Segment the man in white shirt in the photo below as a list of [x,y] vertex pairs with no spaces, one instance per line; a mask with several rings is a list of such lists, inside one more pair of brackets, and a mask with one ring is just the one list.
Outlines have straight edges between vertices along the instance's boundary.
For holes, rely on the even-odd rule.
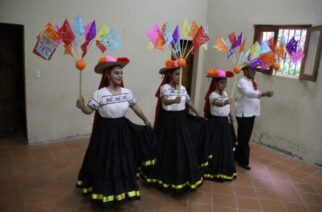
[[237,98],[235,106],[236,106],[236,117],[238,124],[238,145],[235,154],[235,159],[243,169],[250,170],[249,161],[250,152],[249,143],[253,128],[254,124],[255,117],[260,115],[260,97],[273,97],[273,91],[261,92],[258,87],[254,79],[256,72],[255,68],[253,68],[248,65],[241,69],[244,71],[244,76],[238,81],[237,88]]

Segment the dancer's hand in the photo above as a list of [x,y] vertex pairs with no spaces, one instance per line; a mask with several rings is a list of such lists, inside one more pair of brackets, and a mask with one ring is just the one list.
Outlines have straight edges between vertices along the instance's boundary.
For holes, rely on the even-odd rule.
[[267,97],[272,97],[274,93],[273,91],[266,91],[268,92],[264,92],[263,91],[262,96]]
[[177,96],[175,100],[175,103],[180,103],[181,101],[181,96]]
[[152,128],[152,125],[149,120],[145,120],[144,122],[147,127],[148,125],[148,127]]
[[83,97],[79,98],[76,102],[76,107],[80,109],[83,109],[85,106],[85,101]]
[[233,124],[234,122],[234,117],[231,115],[229,115],[229,120],[230,124]]
[[225,100],[225,105],[230,104],[233,102],[233,99],[229,98],[230,99]]

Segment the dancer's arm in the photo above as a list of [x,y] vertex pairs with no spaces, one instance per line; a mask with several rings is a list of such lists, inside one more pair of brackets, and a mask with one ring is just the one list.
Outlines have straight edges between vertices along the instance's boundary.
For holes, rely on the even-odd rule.
[[142,119],[146,126],[152,127],[152,126],[150,122],[145,115],[141,109],[138,104],[136,104],[131,107],[131,108],[135,113],[136,115]]
[[161,100],[164,105],[168,105],[177,104],[181,102],[181,98],[182,97],[178,96],[174,99],[170,100],[170,98],[169,100],[167,96],[162,96]]
[[204,118],[195,107],[191,101],[189,100],[187,103],[188,105],[195,114],[200,117]]
[[81,110],[84,114],[88,114],[88,115],[92,113],[94,110],[89,107],[85,105],[85,102],[83,97],[82,97],[76,101],[76,107],[80,109],[81,109]]

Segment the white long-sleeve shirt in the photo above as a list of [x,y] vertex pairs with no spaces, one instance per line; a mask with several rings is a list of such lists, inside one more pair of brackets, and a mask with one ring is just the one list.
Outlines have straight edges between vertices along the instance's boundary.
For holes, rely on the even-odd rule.
[[210,111],[211,115],[216,116],[223,117],[227,117],[229,115],[230,111],[230,105],[228,104],[222,107],[218,107],[212,104],[213,102],[217,100],[222,101],[228,100],[228,96],[226,91],[223,91],[223,95],[221,95],[214,91],[214,92],[211,93],[209,97],[210,105]]
[[259,90],[255,90],[252,83],[252,80],[247,78],[248,77],[243,77],[238,81],[237,88],[237,98],[235,106],[236,113],[236,117],[245,117],[260,116],[260,103],[261,91]]
[[114,95],[105,87],[104,87],[94,92],[94,93],[88,102],[88,107],[89,107],[94,110],[98,110],[98,111],[100,115],[101,116],[105,118],[117,118],[124,117],[128,111],[129,107],[133,106],[136,104],[136,100],[130,90],[126,88],[121,88],[121,94],[115,95]]
[[176,97],[180,96],[181,97],[181,101],[182,102],[169,105],[166,105],[162,103],[162,108],[167,111],[180,111],[185,110],[186,103],[190,100],[190,97],[185,87],[181,85],[180,90],[176,90],[168,84],[165,84],[160,87],[160,97],[165,96],[167,96],[169,100],[173,100],[177,98]]

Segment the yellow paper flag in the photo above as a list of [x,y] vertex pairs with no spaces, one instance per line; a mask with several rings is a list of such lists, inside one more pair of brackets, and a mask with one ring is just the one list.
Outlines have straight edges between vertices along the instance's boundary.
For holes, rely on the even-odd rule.
[[251,57],[251,59],[253,59],[257,58],[260,54],[260,46],[257,41],[256,41],[250,49]]
[[146,44],[146,46],[147,50],[151,50],[155,48],[154,47],[152,43],[148,40]]
[[105,24],[103,24],[100,28],[96,36],[96,40],[100,41],[109,33],[109,29],[107,25]]
[[190,30],[189,23],[187,18],[185,18],[183,24],[182,28],[181,29],[181,33],[179,34],[183,35],[181,36],[187,38],[189,34]]
[[208,50],[208,43],[206,43],[201,46],[202,47],[206,50]]

